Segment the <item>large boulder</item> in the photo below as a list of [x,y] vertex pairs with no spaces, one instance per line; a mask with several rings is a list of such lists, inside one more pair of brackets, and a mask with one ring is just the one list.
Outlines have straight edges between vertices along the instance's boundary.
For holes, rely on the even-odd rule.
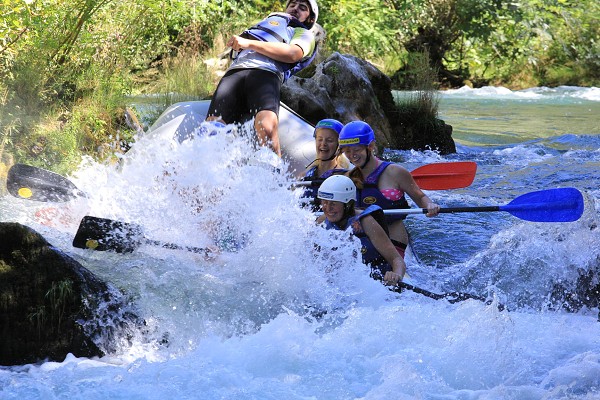
[[282,88],[282,101],[313,124],[324,118],[335,118],[345,123],[355,120],[363,120],[370,124],[376,133],[377,142],[380,147],[389,147],[397,149],[436,150],[443,154],[456,152],[455,144],[451,136],[453,128],[439,120],[433,122],[408,124],[401,121],[391,88],[391,79],[370,63],[357,57],[335,52],[324,61],[317,65],[315,72],[312,77],[304,78],[295,76],[289,79]]
[[40,235],[31,229],[16,223],[0,223],[0,365],[17,365],[46,360],[62,361],[69,352],[80,357],[102,356],[106,353],[114,351],[120,339],[124,338],[143,323],[135,314],[127,298],[121,292],[100,280],[76,261],[52,246]]
[[336,118],[345,123],[353,120],[362,119],[371,125],[376,133],[378,142],[384,145],[388,144],[392,129],[385,112],[393,102],[390,86],[390,79],[371,64],[356,57],[335,52],[323,62],[317,65],[314,75],[309,78],[291,77],[283,87],[281,93],[282,101],[296,111],[313,124],[324,118]]

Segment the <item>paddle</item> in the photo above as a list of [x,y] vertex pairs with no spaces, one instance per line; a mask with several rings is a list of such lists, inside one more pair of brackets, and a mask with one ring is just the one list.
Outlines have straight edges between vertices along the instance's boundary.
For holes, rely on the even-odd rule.
[[[85,193],[81,191],[68,179],[58,174],[41,168],[22,164],[16,164],[9,170],[7,178],[7,187],[10,194],[19,198],[39,201],[54,202],[64,202],[80,197],[86,197]],[[476,162],[449,162],[445,163],[438,163],[421,166],[413,171],[411,173],[421,188],[427,190],[441,190],[467,187],[473,182],[477,167]],[[324,179],[314,179],[316,180],[295,183],[294,186],[320,186]]]
[[[99,251],[108,251],[112,250],[118,253],[132,252],[143,244],[155,245],[170,249],[179,249],[208,255],[212,252],[210,249],[184,246],[149,239],[144,237],[141,226],[134,224],[89,216],[85,216],[82,220],[73,242],[74,247]],[[404,290],[409,290],[436,300],[444,299],[452,303],[473,299],[489,304],[492,303],[484,298],[466,293],[454,292],[439,294],[428,291],[400,281],[396,286],[388,288],[391,290],[400,293]],[[500,305],[498,309],[502,310],[504,307]]]
[[[480,212],[489,212],[504,211],[509,213],[514,216],[527,221],[540,222],[572,222],[578,220],[584,212],[584,201],[581,192],[574,188],[557,188],[527,193],[516,198],[506,205],[500,206],[466,207],[459,207],[441,208],[439,213]],[[384,210],[384,214],[427,214],[428,209],[404,209]]]
[[82,220],[73,241],[73,246],[78,248],[87,249],[91,249],[99,251],[108,251],[112,250],[119,253],[132,252],[143,244],[148,244],[162,247],[170,249],[183,250],[208,255],[213,252],[207,248],[202,248],[183,246],[149,239],[144,236],[141,226],[134,224],[89,216],[85,216]]
[[422,166],[412,171],[411,174],[420,188],[426,190],[445,190],[463,188],[470,186],[473,182],[477,170],[477,166],[476,162],[466,161],[464,162],[447,162],[430,164]]
[[61,202],[70,200],[79,197],[86,197],[85,193],[79,190],[72,182],[60,175],[50,171],[41,168],[20,164],[15,164],[9,170],[7,176],[7,188],[10,194],[16,197],[31,200],[47,202]]
[[[483,302],[487,305],[491,304],[493,301],[482,297],[466,293],[458,292],[454,292],[444,293],[440,294],[431,292],[404,282],[399,282],[397,285],[389,288],[390,290],[395,292],[400,293],[404,290],[409,290],[414,292],[436,300],[446,300],[452,304],[457,302],[464,301],[472,299],[477,300]],[[504,305],[500,304],[498,306],[499,312],[505,309]]]
[[[484,302],[487,306],[493,302],[485,298],[467,293],[460,292],[436,293],[418,287],[400,280],[396,285],[385,286],[390,290],[397,293],[401,293],[405,290],[409,290],[414,292],[436,300],[446,300],[451,304],[472,299]],[[501,311],[505,309],[505,305],[499,304],[497,308]],[[377,276],[375,279],[382,281]]]
[[[465,161],[467,162],[447,162],[430,164],[422,166],[412,171],[411,174],[420,188],[426,190],[447,190],[467,187],[471,185],[475,177],[477,166],[475,162]],[[300,182],[293,184],[296,186],[320,186],[325,179],[318,178],[313,180]]]

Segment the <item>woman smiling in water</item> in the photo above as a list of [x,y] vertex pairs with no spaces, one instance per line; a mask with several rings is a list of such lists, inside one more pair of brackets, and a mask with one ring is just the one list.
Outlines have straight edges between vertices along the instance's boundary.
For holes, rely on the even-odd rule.
[[[349,174],[355,181],[359,181],[358,188],[357,207],[365,207],[376,204],[383,209],[395,209],[410,208],[404,194],[408,194],[417,205],[428,210],[427,216],[432,217],[438,214],[440,207],[429,198],[419,187],[408,170],[397,164],[380,160],[375,155],[375,136],[371,127],[363,121],[353,121],[344,126],[340,133],[339,144],[341,150],[355,167]],[[403,222],[407,215],[386,216],[391,241],[403,258],[408,242],[408,234]]]
[[[316,159],[308,165],[304,176],[304,181],[317,181],[328,177],[335,173],[342,173],[346,172],[350,165],[346,157],[342,154],[338,153],[338,141],[339,135],[344,125],[340,121],[333,119],[323,119],[316,124],[313,136],[315,140]],[[308,186],[305,190],[303,197],[310,199],[316,211],[318,210],[317,189],[320,182],[315,182],[315,185]]]

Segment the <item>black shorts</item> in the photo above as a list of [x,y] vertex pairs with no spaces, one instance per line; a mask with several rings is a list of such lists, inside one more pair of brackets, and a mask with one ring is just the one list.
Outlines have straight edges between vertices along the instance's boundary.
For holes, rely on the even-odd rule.
[[254,117],[259,111],[268,110],[273,111],[278,115],[279,110],[281,82],[279,78],[275,73],[258,69],[229,70],[219,83],[211,101],[208,112],[208,116],[217,116],[227,123],[242,123]]

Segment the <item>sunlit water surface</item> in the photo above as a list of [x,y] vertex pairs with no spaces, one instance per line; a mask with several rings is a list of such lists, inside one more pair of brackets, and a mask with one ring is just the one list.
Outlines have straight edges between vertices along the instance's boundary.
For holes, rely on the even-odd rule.
[[[314,225],[311,213],[298,207],[298,192],[287,189],[292,178],[255,161],[255,151],[245,139],[225,134],[178,143],[167,137],[142,136],[117,166],[105,166],[85,159],[70,179],[90,197],[62,204],[33,203],[5,196],[0,203],[1,221],[16,221],[32,227],[96,274],[132,296],[137,311],[149,326],[131,340],[123,340],[119,351],[98,359],[69,357],[63,361],[0,369],[0,399],[418,399],[600,399],[600,326],[597,308],[568,313],[549,295],[556,284],[572,288],[581,272],[600,269],[600,231],[597,227],[600,192],[600,89],[564,87],[553,89],[539,88],[516,92],[501,88],[463,89],[441,93],[441,118],[453,126],[458,153],[444,157],[428,152],[389,152],[385,154],[410,170],[425,164],[443,161],[473,160],[479,165],[476,179],[468,189],[427,192],[441,206],[503,205],[528,192],[559,187],[577,187],[586,197],[586,209],[580,221],[569,223],[537,223],[523,221],[505,212],[448,214],[433,219],[411,215],[407,221],[416,251],[407,258],[412,283],[435,292],[460,291],[489,297],[508,306],[509,312],[473,300],[452,304],[409,292],[394,294],[372,279],[353,253],[359,246],[344,233],[333,234]],[[209,261],[198,254],[146,246],[126,255],[72,248],[71,241],[80,217],[86,214],[141,224],[151,239],[199,247],[215,244],[237,248]],[[38,212],[51,206],[64,215],[50,226],[42,224]],[[339,249],[335,252],[315,252],[316,243]]]

